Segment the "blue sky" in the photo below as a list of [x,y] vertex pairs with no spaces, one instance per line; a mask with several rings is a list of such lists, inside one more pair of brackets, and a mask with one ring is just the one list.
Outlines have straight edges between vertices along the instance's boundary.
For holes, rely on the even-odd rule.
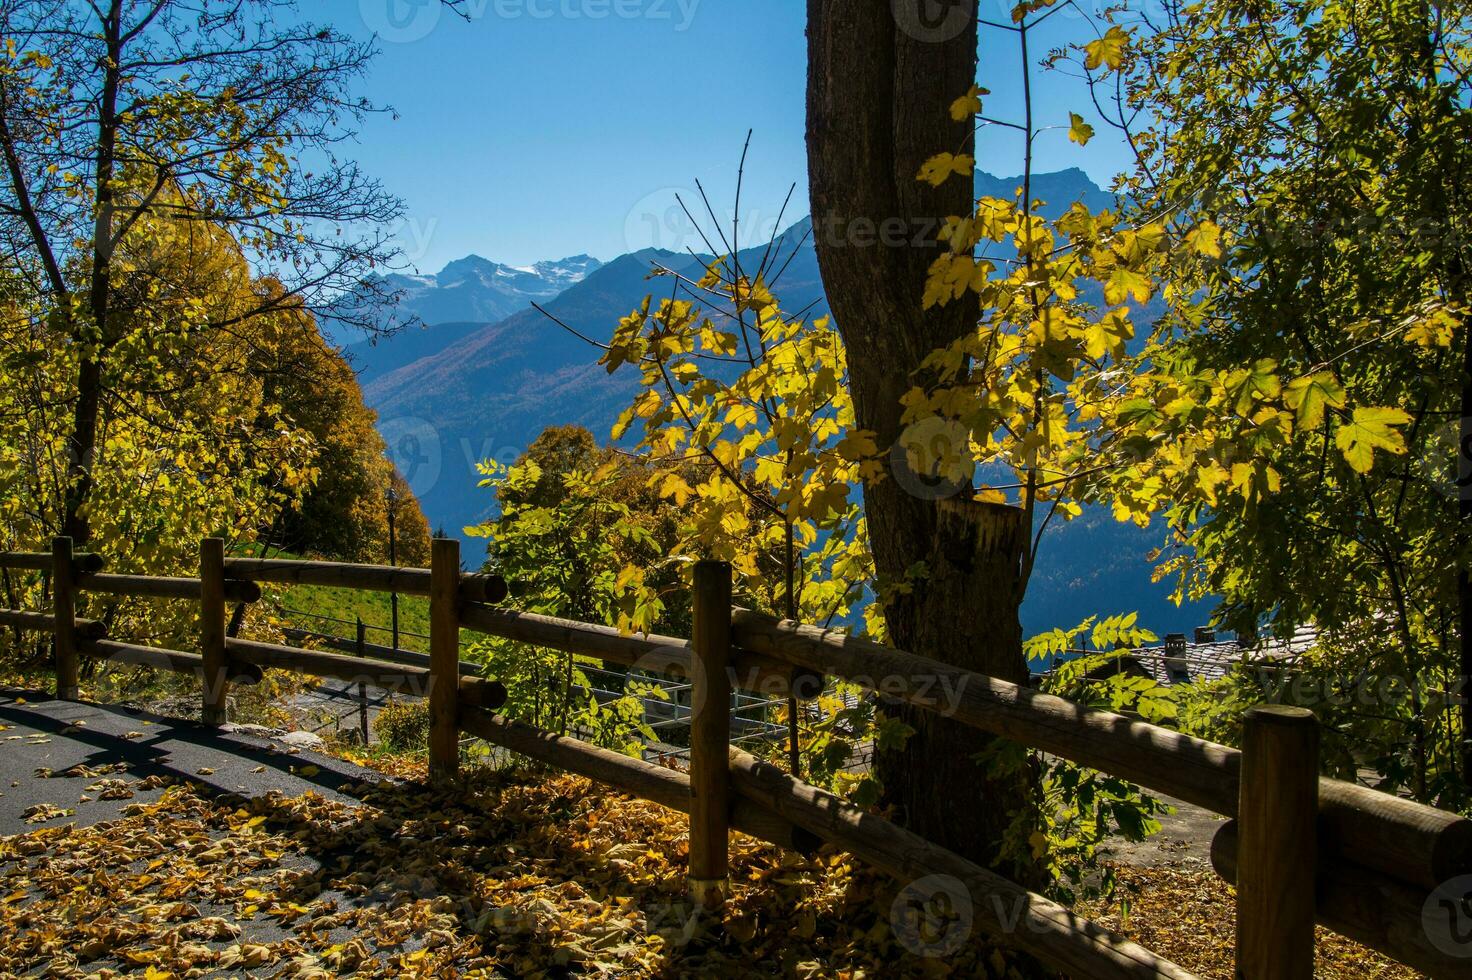
[[[692,233],[673,205],[676,190],[690,196],[699,177],[723,213],[730,211],[740,150],[748,128],[754,131],[741,210],[746,227],[770,229],[790,184],[799,186],[784,224],[807,214],[804,144],[805,4],[799,0],[467,0],[468,22],[440,9],[437,0],[311,0],[302,11],[360,36],[378,35],[382,50],[364,93],[397,112],[368,119],[357,146],[343,148],[408,204],[408,219],[397,232],[407,257],[422,272],[471,252],[516,265],[585,252],[604,260],[649,245],[683,249]],[[1037,141],[1039,170],[1079,166],[1102,184],[1128,162],[1122,146],[1095,120],[1099,135],[1086,149],[1068,143],[1061,130]],[[1008,118],[1016,105],[1018,53],[1015,33],[983,29],[980,80],[992,90],[987,112]],[[1069,109],[1087,113],[1088,95],[1077,81],[1046,72],[1035,79],[1038,122],[1066,124]],[[1052,16],[1032,41],[1034,61],[1052,46],[1093,36],[1089,25],[1071,9]],[[999,129],[980,143],[980,166],[996,174],[1021,171],[1020,139]],[[983,0],[983,16],[1007,21],[1005,0]]]

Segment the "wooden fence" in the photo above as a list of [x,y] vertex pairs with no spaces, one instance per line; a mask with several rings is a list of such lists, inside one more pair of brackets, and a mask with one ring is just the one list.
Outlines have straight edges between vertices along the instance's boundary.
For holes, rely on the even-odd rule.
[[[266,666],[373,684],[428,697],[431,717],[430,772],[436,780],[457,775],[461,732],[690,815],[689,886],[694,899],[714,909],[728,893],[728,835],[733,829],[802,853],[832,844],[904,881],[941,874],[960,883],[971,897],[976,926],[999,940],[1079,978],[1190,977],[1190,973],[1065,908],[896,825],[729,746],[731,689],[812,697],[821,678],[836,677],[1229,817],[1212,844],[1213,865],[1237,886],[1237,976],[1257,980],[1312,977],[1316,921],[1434,977],[1467,977],[1472,962],[1430,933],[1422,916],[1429,896],[1445,881],[1472,872],[1472,820],[1352,784],[1318,777],[1318,724],[1308,710],[1267,706],[1246,713],[1241,751],[853,637],[732,608],[730,566],[704,561],[695,567],[692,639],[641,635],[499,608],[507,587],[498,577],[462,573],[457,541],[436,540],[430,570],[226,557],[220,539],[202,541],[198,579],[105,575],[97,557],[73,553],[70,540],[56,539],[51,554],[0,554],[0,567],[49,572],[54,606],[49,614],[0,609],[0,626],[53,632],[58,696],[76,698],[81,656],[180,671],[201,677],[205,721],[221,723],[229,684],[253,681]],[[684,679],[694,684],[689,775],[544,731],[496,714],[508,694],[498,682],[464,674],[458,655],[461,628]],[[303,583],[429,596],[431,625],[429,658],[376,648],[368,659],[227,637],[224,604],[259,600],[261,582]],[[108,639],[101,624],[76,617],[76,595],[84,591],[200,602],[199,653],[157,649]]]

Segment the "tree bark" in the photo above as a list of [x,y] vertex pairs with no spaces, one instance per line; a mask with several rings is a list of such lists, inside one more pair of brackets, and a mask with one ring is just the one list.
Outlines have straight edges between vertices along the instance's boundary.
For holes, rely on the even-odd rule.
[[122,30],[122,0],[112,0],[102,23],[107,52],[99,103],[96,196],[88,302],[91,321],[74,341],[95,348],[83,354],[78,369],[78,386],[72,433],[68,441],[68,479],[61,532],[80,546],[90,540],[90,524],[84,509],[91,498],[102,384],[100,359],[106,347],[111,296],[111,264],[114,248],[116,156],[121,63],[123,53]]
[[[925,25],[901,5],[847,0],[809,0],[808,152],[815,242],[829,304],[849,352],[849,371],[858,425],[875,433],[890,473],[863,486],[870,538],[881,584],[912,583],[912,589],[885,593],[885,617],[894,645],[955,665],[1020,683],[1027,679],[1018,614],[1028,530],[1018,508],[975,502],[966,491],[949,497],[893,476],[904,455],[890,452],[903,435],[901,398],[910,388],[934,383],[920,368],[926,355],[974,328],[978,311],[962,303],[926,312],[921,305],[927,270],[941,250],[935,233],[946,216],[967,214],[975,207],[970,180],[956,178],[936,189],[915,179],[923,162],[939,152],[971,152],[972,123],[951,120],[948,106],[974,83],[978,37],[974,6],[960,23]],[[999,842],[1014,813],[1029,802],[1032,779],[1025,771],[992,777],[974,757],[992,747],[994,738],[945,718],[893,703],[885,709],[916,730],[902,750],[880,753],[875,764],[888,801],[905,826],[979,863],[996,866]],[[1026,882],[1036,876],[1027,864],[1002,868]]]

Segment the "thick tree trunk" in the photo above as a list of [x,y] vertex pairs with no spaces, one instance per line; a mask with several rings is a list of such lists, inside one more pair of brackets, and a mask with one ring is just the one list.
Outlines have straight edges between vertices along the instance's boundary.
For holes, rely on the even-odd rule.
[[[859,426],[875,431],[880,449],[888,451],[903,435],[901,395],[928,380],[919,372],[924,356],[974,328],[978,312],[964,303],[925,313],[921,301],[927,270],[939,251],[935,234],[944,217],[969,213],[974,204],[970,181],[956,178],[937,190],[915,179],[923,161],[937,153],[971,151],[971,123],[951,120],[948,106],[974,83],[978,39],[974,6],[955,3],[950,10],[970,9],[961,19],[927,23],[905,5],[847,0],[809,0],[808,150],[815,239],[827,296],[849,351],[849,371]],[[1027,538],[1023,515],[1017,508],[977,503],[964,494],[947,497],[900,473],[864,485],[865,508],[878,572],[884,583],[913,582],[913,589],[886,597],[885,618],[895,645],[950,663],[1017,682],[1026,679],[1018,612],[1021,590],[1021,559]],[[1025,773],[992,777],[973,758],[991,746],[988,736],[946,719],[896,706],[889,709],[917,731],[903,750],[880,755],[876,769],[904,825],[982,864],[996,863],[998,841],[1019,805],[1027,803],[1032,779]],[[1030,867],[1007,867],[1007,873],[1032,879]],[[904,459],[889,454],[891,472]]]

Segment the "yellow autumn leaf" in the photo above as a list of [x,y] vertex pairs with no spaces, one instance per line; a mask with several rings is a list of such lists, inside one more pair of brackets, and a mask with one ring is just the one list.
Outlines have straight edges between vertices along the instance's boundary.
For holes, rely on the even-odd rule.
[[1211,258],[1218,259],[1222,257],[1221,241],[1221,230],[1219,226],[1209,219],[1200,221],[1186,236],[1186,244],[1195,252],[1200,255]]
[[950,107],[950,112],[952,119],[959,122],[964,120],[969,116],[979,114],[982,110],[982,104],[980,96],[990,94],[989,90],[977,85],[973,85],[964,96],[955,100]]
[[968,176],[973,172],[974,160],[971,156],[963,154],[955,155],[948,153],[941,153],[927,160],[920,169],[917,178],[937,187],[954,175]]
[[1369,473],[1373,467],[1374,450],[1379,449],[1401,456],[1407,451],[1403,436],[1396,427],[1409,424],[1412,418],[1403,410],[1391,407],[1354,408],[1351,421],[1342,425],[1336,434],[1336,444],[1353,470],[1362,474]]
[[1118,69],[1122,63],[1125,47],[1128,41],[1128,35],[1118,25],[1110,27],[1103,36],[1085,45],[1085,67],[1091,71],[1104,67],[1109,70]]
[[1070,112],[1069,117],[1070,121],[1068,135],[1070,140],[1082,146],[1087,144],[1094,134],[1094,128],[1084,120],[1082,116],[1076,113]]

